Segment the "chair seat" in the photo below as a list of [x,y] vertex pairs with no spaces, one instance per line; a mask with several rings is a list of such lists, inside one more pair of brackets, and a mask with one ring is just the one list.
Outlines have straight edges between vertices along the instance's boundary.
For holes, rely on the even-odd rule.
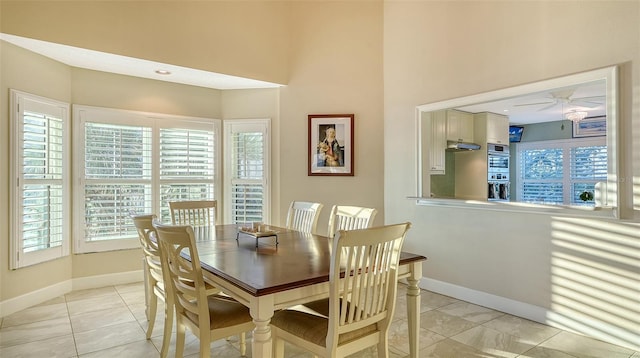
[[[224,296],[212,295],[208,297],[208,304],[210,315],[210,328],[214,329],[236,325],[244,323],[251,322],[252,318],[249,312],[248,308],[231,298]],[[184,313],[194,324],[198,324],[198,315],[188,311]]]
[[[328,318],[321,314],[326,302],[326,311],[328,315],[328,300],[321,300],[315,302],[320,311],[311,313],[300,310],[292,309],[283,310],[275,313],[271,321],[272,325],[276,326],[282,330],[319,346],[326,347],[326,341],[328,329]],[[377,324],[373,324],[342,334],[338,340],[338,346],[368,335],[377,331]],[[309,304],[303,307],[309,307]]]

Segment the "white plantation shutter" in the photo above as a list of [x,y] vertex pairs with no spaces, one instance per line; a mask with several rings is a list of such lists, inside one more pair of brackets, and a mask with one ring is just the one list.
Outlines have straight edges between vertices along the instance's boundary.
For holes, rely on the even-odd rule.
[[580,198],[580,194],[587,191],[595,194],[595,185],[599,182],[606,182],[607,178],[607,149],[606,145],[601,145],[597,146],[583,146],[571,148],[570,154],[571,156],[570,168],[571,176],[571,204],[578,205],[593,205],[595,200],[583,201]]
[[234,120],[225,123],[225,149],[226,157],[225,166],[226,170],[225,181],[226,205],[225,210],[228,223],[261,222],[269,222],[270,217],[268,207],[269,192],[268,188],[269,166],[268,153],[269,143],[268,120],[255,120],[251,121],[239,120]]
[[543,204],[568,205],[580,205],[591,206],[595,205],[594,200],[584,201],[580,199],[580,194],[586,191],[595,193],[596,182],[607,182],[607,149],[604,136],[592,138],[523,143],[518,144],[518,201]]
[[546,149],[536,149],[522,150],[520,153],[522,186],[520,192],[522,196],[518,201],[522,201],[531,203],[554,204],[562,204],[563,200],[563,151],[559,148],[548,148]]
[[137,232],[130,217],[131,212],[142,214],[157,214],[160,221],[169,222],[168,201],[181,200],[216,199],[215,191],[217,176],[217,139],[218,125],[212,120],[82,106],[76,106],[75,111],[78,144],[83,150],[84,156],[79,156],[74,167],[80,183],[76,193],[76,251],[81,252],[103,251],[139,247]]
[[160,128],[160,193],[161,206],[160,215],[163,221],[171,221],[167,202],[185,200],[215,200],[216,138],[213,129],[205,130],[166,128]]
[[13,153],[12,180],[12,209],[13,217],[11,223],[11,268],[18,268],[61,257],[69,254],[68,236],[69,238],[68,212],[70,196],[68,184],[69,138],[69,104],[11,90],[11,125],[14,133],[11,137],[11,149]]
[[151,182],[152,178],[151,163],[151,127],[85,122],[85,146],[84,169],[85,188],[84,192],[85,220],[85,241],[111,240],[136,237],[137,233],[130,220],[129,215],[130,210],[151,212]]

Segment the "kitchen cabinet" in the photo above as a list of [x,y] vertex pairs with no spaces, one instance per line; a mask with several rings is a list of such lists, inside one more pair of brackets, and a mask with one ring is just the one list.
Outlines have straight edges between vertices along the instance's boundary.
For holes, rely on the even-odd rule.
[[438,174],[440,175],[445,174],[445,163],[446,135],[447,120],[445,110],[432,112],[431,119],[431,127],[429,159],[430,174]]
[[483,142],[488,143],[509,145],[509,120],[507,116],[488,112],[475,114],[476,124],[483,126],[482,130],[476,130],[476,132],[484,132],[486,140]]
[[446,112],[446,140],[458,142],[473,142],[474,138],[474,118],[472,113],[449,109]]

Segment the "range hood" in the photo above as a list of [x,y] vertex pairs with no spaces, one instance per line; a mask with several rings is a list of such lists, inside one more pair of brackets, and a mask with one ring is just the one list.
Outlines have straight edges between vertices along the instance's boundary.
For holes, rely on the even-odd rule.
[[449,151],[469,151],[478,150],[482,147],[478,144],[465,142],[447,141],[447,146],[446,150]]

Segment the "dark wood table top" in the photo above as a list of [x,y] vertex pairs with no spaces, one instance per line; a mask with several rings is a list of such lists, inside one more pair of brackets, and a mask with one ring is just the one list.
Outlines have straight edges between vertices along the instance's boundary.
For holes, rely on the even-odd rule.
[[[256,238],[242,233],[238,236],[237,225],[217,225],[213,236],[214,228],[204,227],[194,227],[199,258],[203,269],[230,282],[256,297],[296,288],[329,281],[331,239],[323,236],[309,234],[277,227],[269,226],[276,232],[278,239],[278,246],[274,237],[258,237],[258,247],[256,247]],[[402,252],[400,260],[401,265],[427,260],[424,256]]]

